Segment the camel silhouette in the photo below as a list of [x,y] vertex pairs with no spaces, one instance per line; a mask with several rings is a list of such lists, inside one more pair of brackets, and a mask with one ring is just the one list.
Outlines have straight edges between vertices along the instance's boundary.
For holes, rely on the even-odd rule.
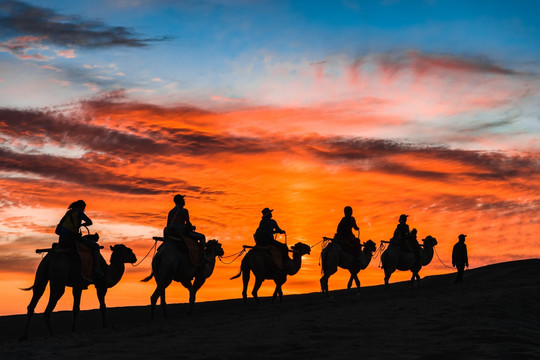
[[372,240],[369,240],[363,245],[363,249],[361,253],[358,257],[348,252],[344,251],[339,243],[331,242],[325,247],[321,253],[321,262],[323,275],[320,280],[321,288],[323,295],[329,295],[328,282],[330,276],[337,272],[338,267],[349,270],[350,276],[347,286],[347,290],[350,290],[353,280],[354,280],[359,292],[360,289],[360,282],[357,275],[358,275],[359,271],[365,269],[369,264],[376,249],[376,245]]
[[[46,289],[47,283],[50,283],[50,295],[48,304],[44,312],[44,318],[47,328],[52,336],[51,315],[58,301],[64,293],[66,286],[72,287],[73,299],[73,316],[72,331],[76,331],[76,323],[80,308],[80,303],[82,291],[87,288],[89,282],[83,279],[81,275],[81,263],[73,254],[71,249],[56,251],[50,251],[42,260],[37,269],[34,284],[30,288],[21,289],[26,291],[33,290],[33,296],[27,308],[27,318],[24,331],[19,340],[27,340],[30,324],[36,305]],[[137,258],[131,249],[122,244],[118,244],[110,247],[111,251],[110,266],[101,256],[101,266],[104,276],[97,279],[94,283],[100,305],[103,326],[107,327],[105,296],[108,289],[116,285],[121,279],[125,270],[125,263],[135,263]]]
[[262,249],[257,246],[248,251],[242,260],[241,265],[240,272],[236,275],[230,278],[232,280],[242,276],[243,284],[243,289],[242,294],[245,305],[247,302],[247,289],[250,278],[250,270],[255,276],[255,282],[252,293],[257,303],[260,303],[257,293],[264,280],[269,279],[274,280],[276,286],[273,294],[272,303],[278,295],[281,303],[283,298],[282,285],[287,281],[287,276],[296,274],[301,269],[302,255],[310,254],[311,246],[299,242],[291,247],[293,255],[293,259],[287,258],[286,264],[283,268],[279,268],[275,263],[270,252],[266,249]]
[[156,282],[156,288],[150,298],[151,302],[151,316],[153,319],[157,299],[160,298],[161,306],[164,316],[167,316],[166,305],[165,291],[172,281],[180,282],[185,288],[189,290],[189,312],[191,312],[195,301],[197,292],[212,274],[215,266],[216,258],[225,255],[221,244],[216,240],[208,240],[205,246],[205,252],[208,262],[199,266],[194,265],[190,258],[188,253],[179,246],[175,240],[168,240],[159,248],[152,261],[152,274],[140,281],[148,282],[153,276]]
[[384,279],[385,285],[389,285],[389,280],[392,273],[397,270],[412,272],[411,282],[411,286],[414,286],[414,280],[416,279],[419,286],[420,280],[419,271],[423,266],[427,266],[433,258],[434,248],[437,244],[437,239],[429,235],[423,239],[422,255],[420,260],[416,261],[414,253],[404,251],[400,245],[390,243],[390,246],[385,250],[381,256],[382,267],[384,271],[385,275]]

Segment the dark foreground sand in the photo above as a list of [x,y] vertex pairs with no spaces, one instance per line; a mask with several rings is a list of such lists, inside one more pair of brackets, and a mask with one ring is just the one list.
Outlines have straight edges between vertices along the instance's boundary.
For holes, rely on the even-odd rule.
[[271,359],[512,359],[540,359],[540,258],[496,264],[467,271],[464,284],[453,284],[454,274],[426,277],[419,288],[412,289],[405,283],[394,283],[387,290],[384,286],[364,287],[358,295],[335,290],[332,298],[325,298],[317,293],[285,297],[282,304],[271,304],[269,298],[263,298],[260,307],[251,302],[245,308],[240,300],[197,303],[194,314],[186,315],[187,304],[170,305],[170,318],[164,319],[159,311],[154,321],[149,321],[149,307],[109,308],[109,328],[101,329],[98,311],[86,311],[81,314],[79,333],[69,333],[71,314],[66,312],[53,313],[53,325],[58,334],[52,337],[45,333],[41,314],[34,318],[30,341],[20,343],[16,340],[24,325],[23,316],[0,317],[0,359]]

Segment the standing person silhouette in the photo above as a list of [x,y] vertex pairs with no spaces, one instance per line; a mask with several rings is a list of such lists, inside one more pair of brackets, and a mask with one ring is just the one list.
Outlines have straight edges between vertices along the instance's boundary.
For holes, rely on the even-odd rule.
[[454,282],[457,283],[463,283],[463,276],[465,267],[469,268],[468,258],[467,247],[465,243],[465,239],[467,235],[461,234],[458,237],[458,242],[454,245],[452,253],[452,264],[457,270],[457,274],[456,278]]
[[68,210],[60,221],[59,226],[60,226],[59,243],[60,247],[74,247],[76,242],[78,242],[90,249],[92,253],[94,275],[103,276],[100,267],[100,262],[101,258],[100,253],[100,245],[95,241],[93,241],[81,236],[80,227],[85,226],[89,226],[93,224],[92,220],[85,214],[86,204],[83,200],[77,200],[69,205]]
[[353,211],[352,207],[346,206],[344,209],[344,216],[341,220],[338,225],[336,234],[335,238],[344,245],[346,251],[350,252],[357,256],[361,255],[360,254],[361,250],[360,240],[353,234],[352,229],[359,231],[359,227],[358,227],[355,219],[352,215]]
[[262,211],[262,217],[260,221],[259,226],[256,231],[254,235],[254,239],[257,245],[264,246],[273,245],[279,248],[283,253],[286,258],[288,255],[288,249],[287,245],[278,241],[274,239],[274,234],[278,233],[281,234],[286,234],[286,232],[279,227],[276,221],[272,217],[272,212],[274,211],[268,208],[264,208]]

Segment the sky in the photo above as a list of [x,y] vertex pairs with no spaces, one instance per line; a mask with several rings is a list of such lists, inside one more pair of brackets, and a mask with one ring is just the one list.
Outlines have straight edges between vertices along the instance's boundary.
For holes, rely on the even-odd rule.
[[[193,222],[199,232],[222,243],[227,257],[242,251],[242,245],[253,245],[252,237],[265,207],[273,209],[274,218],[288,235],[277,240],[313,245],[311,255],[304,256],[301,270],[284,284],[284,294],[319,292],[321,238],[332,237],[347,205],[353,208],[363,242],[389,240],[401,214],[408,214],[410,227],[417,229],[420,240],[431,234],[438,240],[435,259],[420,272],[422,276],[451,272],[451,251],[460,233],[466,234],[471,268],[499,262],[540,257],[540,46],[539,1],[299,1],[172,1],[168,0],[22,1],[0,0],[0,289],[0,315],[23,314],[32,294],[19,290],[31,285],[41,256],[34,251],[58,241],[53,230],[71,202],[82,198],[87,204],[86,213],[94,222],[89,231],[99,233],[103,257],[110,259],[109,245],[121,243],[133,249],[141,263],[127,268],[122,281],[107,294],[108,306],[147,305],[155,284],[139,282],[149,274],[155,236],[161,236],[175,194],[183,194]],[[198,294],[199,302],[241,297],[241,280],[228,280],[239,271],[240,259],[224,257]],[[383,274],[377,257],[358,275],[363,286],[383,284]],[[167,289],[168,302],[188,302],[188,292],[176,282]],[[345,288],[349,272],[341,269],[330,278],[330,290]],[[99,306],[93,288],[83,294],[81,309],[91,309]],[[68,291],[56,309],[71,309],[72,297]],[[274,285],[267,280],[258,294],[271,296]],[[410,272],[394,273],[390,282],[409,279]],[[43,311],[48,297],[43,297],[36,311]]]

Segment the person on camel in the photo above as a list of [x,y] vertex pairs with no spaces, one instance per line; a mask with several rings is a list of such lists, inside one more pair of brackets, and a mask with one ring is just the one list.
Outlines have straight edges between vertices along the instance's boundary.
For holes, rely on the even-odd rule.
[[96,242],[82,236],[79,228],[83,226],[87,227],[93,224],[92,220],[84,213],[87,204],[82,200],[77,200],[69,205],[67,211],[58,225],[60,227],[59,240],[59,246],[61,247],[68,248],[75,247],[75,242],[78,242],[90,249],[92,254],[93,266],[93,275],[101,277],[105,275],[101,272],[100,264],[101,259],[100,250],[100,245]]
[[337,227],[337,231],[335,236],[335,240],[343,246],[344,250],[352,253],[357,256],[359,256],[361,252],[361,248],[360,239],[353,235],[352,229],[359,231],[359,226],[358,228],[355,218],[352,216],[353,212],[353,208],[347,205],[344,209],[344,216],[339,223]]
[[407,222],[408,215],[404,214],[402,214],[399,218],[399,223],[396,228],[394,232],[394,235],[391,241],[395,243],[400,245],[405,251],[410,251],[408,247],[407,246],[407,240],[409,236],[410,231]]
[[413,228],[409,234],[407,238],[407,246],[411,249],[415,256],[415,262],[418,263],[420,262],[422,255],[422,253],[420,245],[417,239],[417,232],[416,228]]
[[274,239],[274,234],[278,233],[281,234],[286,234],[286,232],[279,227],[277,223],[272,217],[273,209],[265,208],[262,211],[262,217],[260,221],[259,226],[254,234],[254,238],[256,245],[261,246],[267,246],[271,245],[275,246],[283,252],[284,258],[288,258],[288,249],[287,245],[278,241]]
[[204,261],[206,259],[204,251],[206,241],[205,234],[195,232],[196,227],[190,222],[189,210],[185,207],[185,195],[176,194],[173,199],[175,204],[175,206],[168,212],[167,225],[164,231],[164,235],[165,239],[172,237],[177,237],[186,236],[196,241],[197,242]]

